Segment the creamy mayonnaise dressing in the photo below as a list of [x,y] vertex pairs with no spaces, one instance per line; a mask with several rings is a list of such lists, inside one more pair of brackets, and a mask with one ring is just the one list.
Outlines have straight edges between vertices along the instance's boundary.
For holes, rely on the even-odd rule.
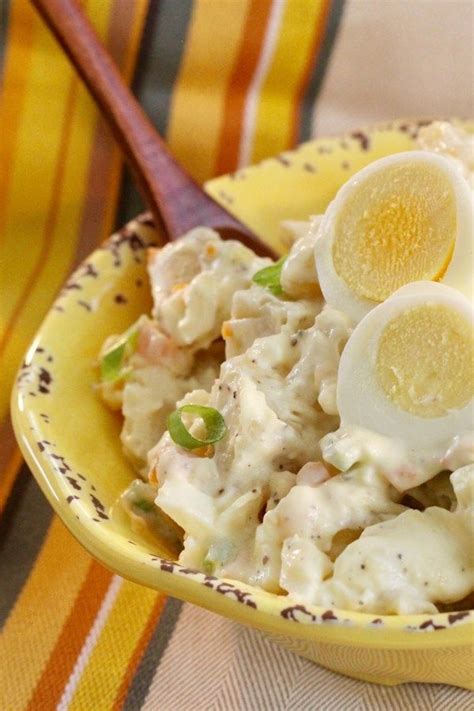
[[438,153],[453,160],[473,188],[474,186],[474,136],[458,127],[453,126],[451,123],[444,121],[437,121],[421,128],[418,137],[418,143],[422,149]]
[[183,238],[151,253],[148,267],[154,303],[153,315],[161,329],[180,345],[207,346],[220,335],[222,322],[229,317],[232,297],[236,290],[248,287],[254,273],[272,263],[269,259],[257,257],[253,252],[237,241],[222,241],[217,233],[207,228],[196,228]]
[[[287,223],[286,231],[292,246],[280,272],[281,295],[251,281],[254,273],[271,264],[236,242],[223,242],[214,231],[200,228],[150,255],[149,270],[154,302],[152,318],[139,319],[137,347],[127,359],[127,375],[119,381],[100,385],[105,400],[125,415],[122,439],[126,453],[150,483],[135,481],[122,498],[134,527],[164,525],[152,508],[169,516],[185,532],[180,562],[212,574],[238,579],[300,602],[385,614],[436,612],[439,606],[453,605],[470,594],[474,586],[473,535],[474,431],[456,432],[435,455],[423,454],[396,436],[386,436],[348,422],[340,422],[337,400],[339,362],[356,324],[346,313],[324,303],[313,258],[320,220],[314,217],[310,231],[307,223]],[[224,438],[203,450],[188,450],[174,442],[165,427],[168,412],[187,404],[212,407],[222,415],[228,430]],[[422,148],[447,155],[462,165],[466,176],[472,168],[471,139],[449,124],[435,124],[419,133]],[[186,416],[182,418],[192,435],[201,438],[207,433],[202,420]]]
[[[223,242],[213,230],[198,227],[177,242],[150,251],[148,267],[154,300],[153,319],[141,317],[137,323],[138,339],[136,350],[127,361],[129,372],[126,378],[110,383],[101,383],[101,395],[113,409],[122,409],[124,420],[121,436],[124,451],[139,472],[146,476],[148,472],[147,455],[166,429],[166,417],[185,394],[197,388],[210,388],[218,374],[220,363],[223,359],[223,350],[215,340],[220,334],[223,321],[230,316],[232,297],[236,290],[249,286],[254,273],[272,261],[260,258],[240,243],[232,240]],[[113,337],[105,342],[102,353],[112,346],[117,337]]]

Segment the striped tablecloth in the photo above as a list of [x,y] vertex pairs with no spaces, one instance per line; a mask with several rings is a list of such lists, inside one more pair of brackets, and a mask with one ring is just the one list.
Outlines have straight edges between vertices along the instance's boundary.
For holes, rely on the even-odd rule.
[[[74,265],[118,225],[142,209],[128,177],[122,175],[121,159],[93,104],[26,0],[0,0],[0,67],[2,82],[0,121],[0,617],[0,711],[66,709],[89,711],[157,709],[161,711],[214,709],[469,709],[468,692],[443,686],[376,687],[335,675],[283,650],[255,632],[114,576],[89,557],[55,518],[24,465],[15,444],[8,415],[9,388],[22,355],[58,288]],[[315,134],[333,133],[378,120],[406,116],[473,115],[472,35],[473,3],[469,0],[103,0],[83,0],[82,4],[148,112],[179,158],[199,181],[289,148]]]

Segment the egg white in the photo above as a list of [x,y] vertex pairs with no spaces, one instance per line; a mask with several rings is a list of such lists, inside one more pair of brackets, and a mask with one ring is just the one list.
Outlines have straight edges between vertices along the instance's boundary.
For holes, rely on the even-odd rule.
[[449,411],[446,415],[437,417],[422,417],[401,408],[388,397],[377,377],[377,359],[380,340],[385,329],[392,320],[418,306],[431,305],[444,305],[459,313],[474,327],[474,312],[472,303],[457,291],[443,284],[427,281],[407,285],[398,290],[387,300],[370,311],[355,328],[346,345],[341,357],[338,374],[337,391],[337,403],[342,425],[355,425],[391,438],[402,440],[410,450],[419,454],[425,451],[430,457],[443,454],[452,437],[474,428],[474,402],[472,398],[464,407]]
[[383,158],[372,163],[360,171],[341,187],[333,201],[329,205],[321,222],[315,221],[310,228],[317,236],[315,243],[315,256],[318,278],[322,292],[327,303],[344,312],[356,323],[380,302],[363,297],[356,293],[337,272],[333,260],[333,247],[336,234],[335,229],[337,218],[348,199],[367,178],[378,172],[383,181],[383,171],[388,167],[409,162],[421,162],[438,166],[447,177],[453,189],[456,203],[456,217],[457,231],[454,249],[447,268],[440,281],[459,290],[469,299],[473,299],[473,279],[474,207],[473,194],[457,166],[447,158],[427,151],[411,151],[397,154]]

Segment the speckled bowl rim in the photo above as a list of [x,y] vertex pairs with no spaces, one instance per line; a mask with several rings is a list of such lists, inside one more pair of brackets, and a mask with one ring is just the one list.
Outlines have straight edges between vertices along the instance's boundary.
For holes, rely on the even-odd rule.
[[[50,503],[77,541],[106,566],[125,578],[204,607],[263,630],[295,637],[341,642],[348,646],[382,648],[426,648],[434,646],[457,646],[471,643],[474,637],[474,610],[416,615],[380,615],[293,603],[286,597],[275,595],[239,582],[207,575],[155,555],[134,550],[132,544],[126,550],[108,537],[106,529],[96,528],[94,531],[76,518],[64,500],[57,473],[47,452],[38,450],[22,400],[22,393],[17,384],[13,388],[11,402],[12,420],[17,439],[26,461]],[[117,249],[118,240],[122,247],[137,239],[129,225],[110,238],[87,258],[74,273],[71,279],[81,280],[89,265],[94,265],[104,251]],[[47,336],[52,312],[58,303],[57,299],[43,322],[25,357],[24,366],[29,367],[33,364],[40,345]],[[381,122],[365,133],[399,124],[398,122]],[[150,214],[146,214],[137,220],[150,224]],[[347,629],[364,633],[351,639]],[[64,292],[59,298],[63,304],[72,295]],[[140,246],[144,249],[154,243],[148,242]]]

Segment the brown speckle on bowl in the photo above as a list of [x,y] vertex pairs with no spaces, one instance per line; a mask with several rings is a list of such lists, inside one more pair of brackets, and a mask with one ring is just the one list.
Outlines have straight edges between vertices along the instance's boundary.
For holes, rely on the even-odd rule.
[[[118,267],[122,266],[121,248],[125,245],[130,249],[134,257],[134,261],[138,263],[142,262],[145,249],[150,246],[150,242],[136,232],[133,227],[133,223],[130,223],[123,228],[109,239],[102,247],[111,252],[113,259],[113,266]],[[142,222],[141,224],[146,224]]]
[[80,290],[83,288],[82,287],[78,282],[74,281],[69,281],[64,285],[63,290],[65,292],[73,290]]
[[38,347],[35,351],[33,358],[29,361],[24,361],[21,366],[17,379],[17,383],[21,390],[28,386],[27,394],[33,398],[37,395],[45,395],[50,394],[53,382],[53,377],[49,368],[44,365],[51,363],[52,356],[48,353],[42,347]]
[[301,604],[297,604],[289,607],[284,608],[280,613],[282,617],[288,620],[292,620],[296,622],[302,622],[300,621],[309,622],[317,622],[317,617],[308,610],[305,606]]
[[[64,474],[68,471],[73,471],[65,459],[64,456],[54,453],[49,453],[49,455],[54,461],[55,459],[54,465],[57,470],[62,474]],[[46,443],[45,439],[42,441]]]
[[359,142],[360,146],[363,151],[368,151],[370,148],[370,139],[368,135],[362,131],[354,131],[349,135],[354,139]]
[[81,270],[78,272],[80,276],[89,276],[95,278],[99,277],[99,273],[96,267],[96,266],[89,262],[85,262],[82,266],[82,272]]
[[82,490],[82,488],[81,486],[74,477],[70,476],[66,476],[67,481],[71,484],[72,488],[78,491]]
[[93,311],[92,310],[92,308],[90,304],[83,300],[78,300],[77,303],[79,305],[85,309],[89,312]]
[[258,607],[255,602],[252,598],[250,592],[243,591],[229,583],[225,582],[222,582],[217,585],[212,585],[213,581],[209,581],[209,583],[204,583],[219,593],[227,596],[234,597],[237,601],[255,609]]
[[467,611],[463,611],[461,612],[453,613],[449,614],[448,619],[449,624],[453,624],[469,616],[470,613]]
[[327,610],[321,615],[322,620],[327,621],[335,621],[339,619],[337,617],[332,610]]
[[109,518],[105,511],[105,507],[98,497],[91,493],[90,496],[91,500],[96,512],[100,519],[104,520],[108,520]]
[[53,379],[51,374],[49,370],[43,367],[40,367],[38,375],[39,382],[38,387],[39,392],[47,395],[50,391],[50,387],[52,383]]
[[287,167],[291,166],[291,162],[289,159],[289,158],[282,154],[279,154],[276,158],[277,161],[284,166]]
[[431,619],[429,619],[419,625],[420,630],[421,629],[426,629],[431,627],[433,630],[437,630],[446,629],[446,626],[442,625],[438,625]]

